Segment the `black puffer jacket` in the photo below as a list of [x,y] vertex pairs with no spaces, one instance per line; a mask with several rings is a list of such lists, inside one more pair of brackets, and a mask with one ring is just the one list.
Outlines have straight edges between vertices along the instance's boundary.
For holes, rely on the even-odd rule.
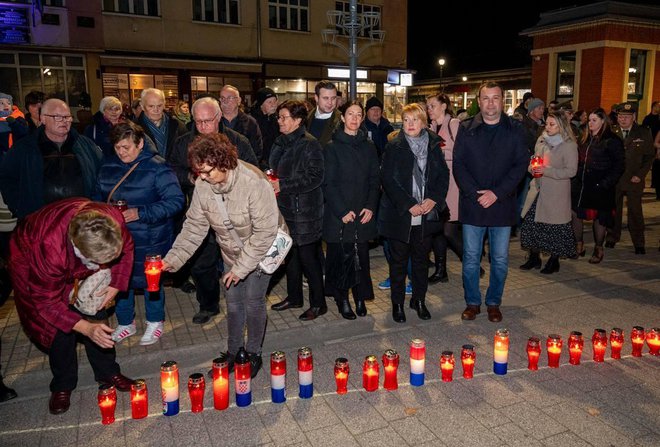
[[316,139],[305,130],[305,126],[301,124],[299,128],[287,135],[281,135],[275,141],[272,148],[269,164],[279,178],[280,192],[277,199],[279,208],[289,228],[291,237],[296,245],[304,245],[315,242],[320,239],[321,235],[323,215],[323,197],[322,186],[324,175],[324,159],[322,147]]

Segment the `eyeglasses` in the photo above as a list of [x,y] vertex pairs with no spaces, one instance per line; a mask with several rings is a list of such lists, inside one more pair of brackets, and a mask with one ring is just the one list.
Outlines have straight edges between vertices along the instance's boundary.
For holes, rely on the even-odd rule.
[[220,97],[220,101],[223,103],[232,102],[237,100],[239,98],[236,96],[230,96],[226,97]]
[[284,121],[289,118],[293,118],[292,117],[291,115],[279,115],[277,118],[278,121]]
[[204,175],[205,176],[209,176],[216,168],[214,167],[212,167],[206,170],[200,170],[194,171],[195,175],[199,177],[200,176]]
[[70,115],[57,115],[45,114],[41,114],[44,116],[50,117],[54,119],[55,122],[63,122],[61,121],[69,122],[73,121],[73,117]]
[[214,121],[218,118],[219,114],[220,113],[216,113],[212,119],[202,120],[194,120],[196,126],[200,127],[213,124]]

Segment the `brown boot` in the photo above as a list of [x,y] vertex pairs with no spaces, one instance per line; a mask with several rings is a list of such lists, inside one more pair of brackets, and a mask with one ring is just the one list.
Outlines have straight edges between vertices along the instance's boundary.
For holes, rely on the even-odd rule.
[[480,312],[480,306],[478,305],[467,305],[466,309],[462,312],[461,318],[464,320],[474,320],[476,317]]

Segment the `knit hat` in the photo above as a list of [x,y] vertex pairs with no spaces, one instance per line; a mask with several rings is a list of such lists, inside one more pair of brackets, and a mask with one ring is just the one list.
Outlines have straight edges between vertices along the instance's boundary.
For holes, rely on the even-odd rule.
[[378,98],[374,96],[374,97],[369,98],[366,103],[365,111],[368,111],[370,108],[375,107],[379,107],[382,111],[384,107],[383,103]]
[[0,92],[0,100],[4,99],[8,101],[9,105],[9,110],[0,110],[0,118],[5,118],[11,114],[12,112],[13,98],[11,95],[3,93]]
[[0,92],[0,99],[7,99],[11,105],[12,103],[13,105],[13,98],[11,95]]
[[277,96],[275,92],[270,88],[266,87],[259,89],[256,94],[256,106],[259,107],[269,98],[273,97],[277,98]]
[[540,106],[545,106],[545,105],[544,101],[538,98],[534,98],[529,102],[527,110],[530,112],[536,108]]

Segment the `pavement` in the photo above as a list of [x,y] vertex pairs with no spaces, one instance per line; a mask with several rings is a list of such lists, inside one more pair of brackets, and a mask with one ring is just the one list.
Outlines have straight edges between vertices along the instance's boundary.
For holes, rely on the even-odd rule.
[[[560,272],[548,276],[517,269],[525,261],[517,237],[511,240],[510,266],[502,308],[504,321],[490,324],[484,312],[473,322],[461,321],[460,314],[464,307],[460,262],[449,254],[449,283],[430,286],[426,301],[433,318],[422,322],[409,308],[405,325],[392,322],[389,292],[376,289],[375,300],[367,303],[369,315],[353,321],[343,320],[330,299],[328,313],[309,323],[297,319],[303,308],[281,312],[268,311],[268,325],[264,348],[264,368],[252,383],[253,405],[239,408],[234,405],[233,384],[229,410],[214,411],[209,383],[203,413],[191,413],[185,381],[189,374],[208,371],[213,358],[226,347],[225,309],[205,326],[190,322],[197,309],[194,295],[167,288],[165,334],[157,344],[145,347],[137,344],[144,329],[144,303],[138,298],[137,315],[138,334],[117,345],[118,360],[126,376],[146,379],[150,395],[148,418],[132,420],[128,395],[119,392],[115,424],[102,426],[96,399],[97,387],[81,346],[78,388],[73,392],[71,409],[59,417],[48,414],[50,372],[46,356],[30,343],[22,331],[12,299],[0,309],[1,361],[6,383],[17,391],[20,397],[0,405],[0,446],[285,446],[408,446],[660,446],[660,357],[649,356],[647,346],[641,359],[630,356],[629,332],[633,326],[660,327],[660,203],[649,195],[643,199],[647,222],[647,255],[635,255],[627,231],[615,249],[607,249],[601,265],[590,265],[585,258],[561,261]],[[623,328],[626,335],[622,358],[598,363],[593,363],[590,342],[586,342],[581,366],[569,365],[565,348],[558,368],[548,368],[544,348],[538,372],[527,371],[526,338],[557,333],[566,339],[571,330],[580,330],[588,340],[596,327],[609,331],[613,327]],[[369,353],[379,356],[390,347],[401,353],[397,391],[380,390],[365,392],[361,380],[362,361]],[[178,361],[181,379],[181,414],[170,417],[163,416],[160,398],[159,367],[166,359]],[[452,350],[457,356],[463,344],[475,344],[477,355],[474,379],[463,379],[458,365],[452,382],[441,382],[438,361],[441,351]],[[270,402],[268,353],[279,349],[287,353],[287,401],[283,405]],[[295,354],[300,346],[312,347],[314,359],[314,397],[299,399]],[[414,337],[427,341],[426,383],[421,387],[409,386],[408,345]],[[506,326],[511,332],[508,375],[498,377],[492,373],[492,341],[495,330]],[[332,370],[335,357],[348,357],[350,364],[349,393],[336,395]],[[375,285],[388,275],[381,248],[371,252],[372,276]],[[285,281],[279,281],[267,298],[269,306],[285,297]],[[584,227],[588,253],[592,250],[590,225]]]

